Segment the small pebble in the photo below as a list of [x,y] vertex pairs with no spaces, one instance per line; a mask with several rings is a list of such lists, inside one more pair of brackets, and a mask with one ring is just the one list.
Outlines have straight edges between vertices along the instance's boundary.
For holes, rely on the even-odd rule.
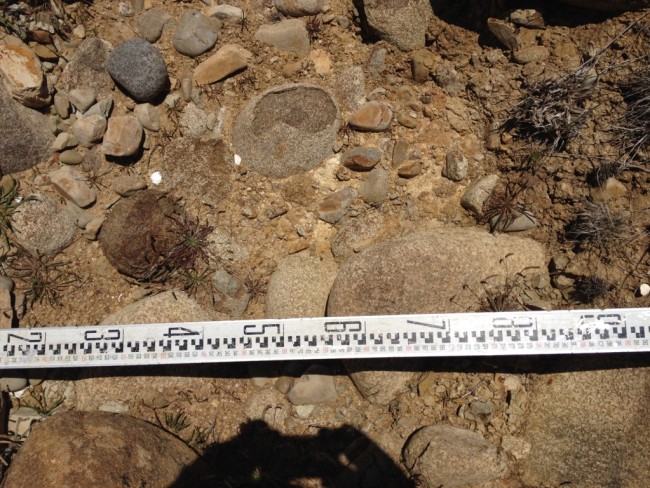
[[76,151],[72,150],[66,150],[61,153],[59,157],[60,162],[64,164],[73,165],[77,165],[81,163],[83,158],[81,154]]

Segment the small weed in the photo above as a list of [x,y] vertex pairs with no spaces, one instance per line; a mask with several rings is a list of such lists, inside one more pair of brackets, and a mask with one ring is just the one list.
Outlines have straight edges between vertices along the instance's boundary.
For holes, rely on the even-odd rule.
[[29,387],[28,393],[24,395],[18,400],[20,405],[32,408],[42,415],[49,415],[55,411],[65,401],[65,397],[59,393],[53,397],[49,396],[41,385],[33,387]]
[[174,223],[175,244],[164,260],[163,265],[170,270],[192,270],[199,259],[206,263],[209,261],[209,254],[207,237],[213,232],[214,228],[206,223],[202,225],[198,219],[194,219],[187,214],[185,214],[180,217],[171,217]]
[[206,295],[210,296],[212,301],[214,301],[211,276],[212,273],[210,269],[206,268],[203,269],[192,268],[184,270],[178,272],[177,278],[178,284],[182,290],[186,292],[192,298],[197,299],[199,295]]
[[17,255],[8,262],[8,274],[20,279],[24,282],[23,290],[27,301],[32,307],[35,303],[46,303],[52,307],[61,306],[61,299],[71,285],[78,284],[80,280],[79,276],[67,269],[71,263],[62,261],[56,261],[51,257],[38,254],[35,256],[20,247]]
[[11,218],[13,214],[19,206],[33,199],[33,197],[18,198],[18,184],[13,181],[7,188],[0,186],[0,234],[7,248],[9,244],[8,232],[12,230],[11,222]]
[[577,242],[590,247],[596,247],[602,250],[606,250],[609,246],[632,236],[632,225],[628,216],[622,212],[612,211],[606,203],[594,203],[586,201],[582,210],[578,213],[575,220],[568,226],[566,234],[569,241]]
[[256,297],[264,294],[267,292],[265,283],[262,279],[251,277],[253,276],[248,276],[243,283],[251,297],[251,300],[255,299]]
[[571,297],[583,303],[591,303],[596,299],[605,296],[611,288],[610,284],[598,276],[587,276],[585,277],[579,277],[575,282],[575,289]]
[[529,187],[529,182],[522,180],[513,182],[509,182],[503,187],[496,187],[489,196],[484,203],[480,222],[489,224],[491,233],[506,228],[521,214],[528,215],[528,205],[521,201],[525,192]]
[[646,57],[641,66],[621,87],[624,98],[628,105],[624,114],[618,125],[619,140],[624,152],[629,158],[634,159],[642,152],[647,151],[650,147],[650,69],[648,65],[650,57]]
[[110,168],[109,170],[99,173],[94,170],[90,171],[84,178],[83,181],[87,183],[91,188],[94,188],[100,191],[104,188],[108,187],[100,180],[105,176],[111,172]]
[[248,25],[248,15],[246,11],[242,9],[242,15],[240,20],[239,21],[240,29],[240,33],[241,35],[244,31],[249,32]]
[[315,16],[310,18],[306,23],[306,27],[308,34],[310,43],[314,43],[319,37],[322,31],[322,23],[319,18]]
[[192,432],[186,442],[191,447],[195,449],[199,449],[207,444],[210,431],[210,428],[201,428],[194,425]]
[[182,431],[191,425],[191,423],[184,412],[180,410],[175,413],[165,413],[164,418],[164,428],[169,431],[176,434],[180,433]]

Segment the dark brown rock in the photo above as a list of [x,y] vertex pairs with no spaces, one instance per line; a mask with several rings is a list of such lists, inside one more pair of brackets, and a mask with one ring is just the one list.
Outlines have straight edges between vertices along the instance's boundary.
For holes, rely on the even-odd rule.
[[11,465],[4,484],[5,488],[20,488],[24,487],[55,488],[70,486],[86,487],[90,486],[121,487],[206,486],[210,469],[201,461],[196,453],[181,441],[153,425],[128,416],[101,412],[72,411],[55,415],[37,424]]
[[171,250],[174,240],[173,228],[174,222],[172,218],[176,212],[174,202],[162,192],[155,190],[145,190],[117,203],[105,221],[100,234],[99,241],[103,251],[110,263],[119,271],[136,279],[143,280],[154,278],[156,270],[160,265],[163,258]]

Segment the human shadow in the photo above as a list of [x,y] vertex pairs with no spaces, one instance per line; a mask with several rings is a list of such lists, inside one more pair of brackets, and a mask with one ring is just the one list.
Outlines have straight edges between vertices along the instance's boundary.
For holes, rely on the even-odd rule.
[[211,474],[189,480],[187,474],[204,471],[204,468],[194,465],[187,467],[185,471],[170,488],[187,488],[206,487],[216,488],[267,487],[280,488],[297,486],[387,488],[415,488],[416,484],[374,443],[360,431],[348,425],[338,428],[321,428],[316,435],[288,436],[279,432],[261,420],[252,420],[241,425],[239,435],[228,441],[210,445],[196,464],[209,465]]

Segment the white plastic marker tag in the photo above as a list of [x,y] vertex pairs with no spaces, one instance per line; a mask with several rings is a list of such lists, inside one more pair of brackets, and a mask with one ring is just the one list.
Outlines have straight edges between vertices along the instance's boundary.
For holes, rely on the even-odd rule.
[[0,368],[47,368],[236,362],[281,360],[402,357],[485,356],[629,352],[650,352],[650,308],[630,309],[444,314],[245,320],[232,321],[34,328],[0,330]]

